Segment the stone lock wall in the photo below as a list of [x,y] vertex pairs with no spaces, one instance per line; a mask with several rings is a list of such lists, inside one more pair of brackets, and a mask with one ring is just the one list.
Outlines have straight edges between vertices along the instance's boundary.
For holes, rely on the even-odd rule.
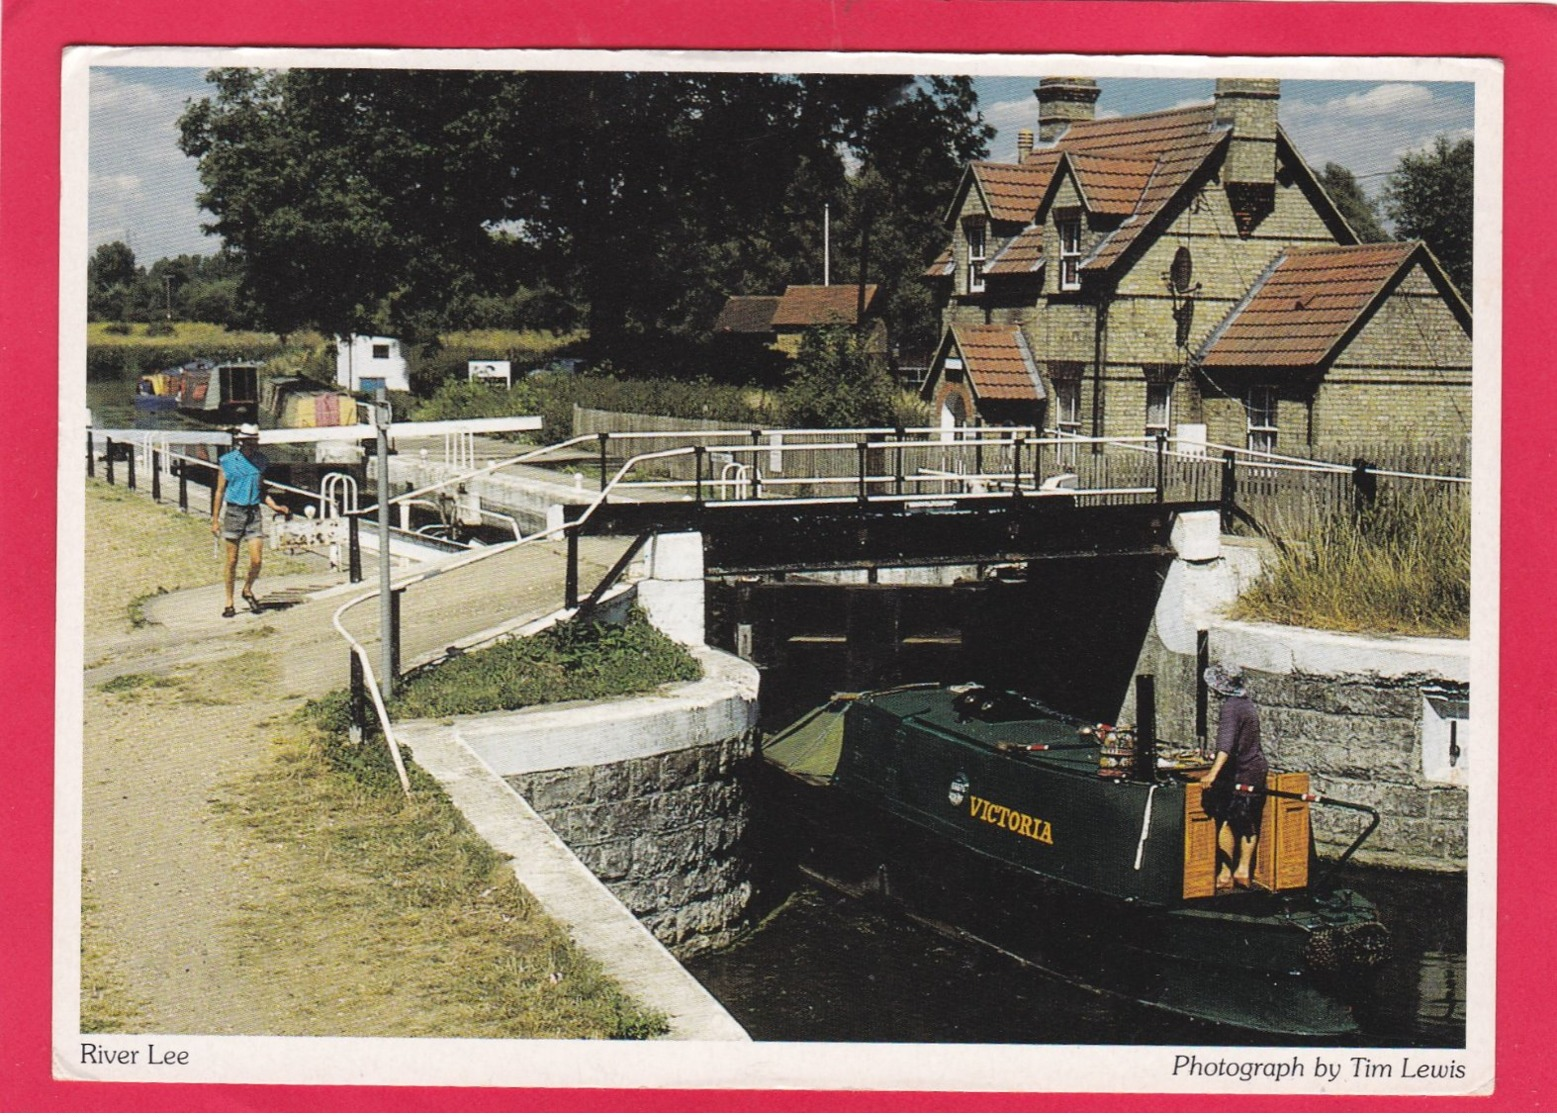
[[741,844],[750,812],[739,772],[755,748],[755,729],[727,739],[620,761],[506,776],[507,782],[525,799],[589,869],[663,943],[682,957],[729,944],[743,927],[742,919],[751,897],[749,863]]
[[[1467,856],[1467,789],[1426,779],[1420,745],[1423,730],[1421,687],[1445,681],[1427,676],[1384,677],[1376,674],[1283,675],[1248,672],[1248,689],[1260,709],[1263,734],[1273,761],[1281,767],[1315,773],[1316,782],[1329,797],[1375,807],[1383,819],[1357,856],[1361,859],[1394,866],[1437,869],[1464,868]],[[1339,853],[1360,827],[1361,815],[1320,807],[1313,812],[1316,839],[1322,851]]]
[[[1174,545],[1180,556],[1168,572],[1135,672],[1154,676],[1159,737],[1188,744],[1195,742],[1197,632],[1207,632],[1209,660],[1241,665],[1249,695],[1260,711],[1264,748],[1275,770],[1309,772],[1315,791],[1379,810],[1381,824],[1355,854],[1357,862],[1399,868],[1460,872],[1468,865],[1468,797],[1478,749],[1491,751],[1491,730],[1468,731],[1460,741],[1463,750],[1455,769],[1429,754],[1424,739],[1424,688],[1463,692],[1471,678],[1468,641],[1362,636],[1227,620],[1224,612],[1259,569],[1258,548],[1224,545],[1213,513],[1186,513],[1174,526]],[[1311,811],[1316,848],[1337,856],[1366,825],[1366,815],[1320,805]],[[1207,742],[1215,742],[1219,702],[1208,695]],[[1133,684],[1118,714],[1120,722],[1135,722]]]

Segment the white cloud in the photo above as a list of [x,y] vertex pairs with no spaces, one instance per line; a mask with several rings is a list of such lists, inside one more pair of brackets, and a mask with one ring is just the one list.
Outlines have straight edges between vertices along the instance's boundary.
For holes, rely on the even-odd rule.
[[[1284,89],[1280,110],[1281,124],[1307,162],[1318,169],[1332,161],[1352,171],[1370,194],[1381,189],[1385,174],[1394,169],[1401,156],[1430,148],[1437,136],[1466,137],[1473,135],[1473,108],[1470,99],[1451,87],[1406,83],[1389,83],[1320,100],[1302,100],[1300,87],[1293,83]],[[1289,97],[1288,89],[1300,95]]]
[[92,71],[90,87],[88,217],[89,240],[92,245],[126,239],[140,262],[148,264],[166,255],[216,252],[219,242],[200,233],[200,222],[210,218],[199,211],[194,199],[200,187],[196,162],[178,148],[178,120],[190,97],[200,92],[199,72],[98,69]]

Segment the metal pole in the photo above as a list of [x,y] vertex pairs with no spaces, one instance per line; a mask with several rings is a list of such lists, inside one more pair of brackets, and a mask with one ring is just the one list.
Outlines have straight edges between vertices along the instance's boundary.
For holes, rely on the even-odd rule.
[[177,474],[179,482],[179,504],[181,512],[188,513],[189,509],[188,494],[187,464],[183,459],[177,462]]
[[1220,504],[1221,508],[1221,526],[1223,531],[1230,530],[1232,522],[1232,509],[1236,495],[1236,481],[1235,468],[1236,456],[1234,450],[1225,450],[1223,457]]
[[161,495],[161,453],[153,447],[150,452],[152,472],[152,496],[155,503],[160,503]]
[[903,462],[905,429],[900,425],[895,428],[895,439],[897,444],[895,448],[895,491],[897,495],[902,495],[904,488],[904,473]]
[[124,444],[128,447],[127,462],[127,487],[133,492],[137,487],[136,476],[136,463],[135,444],[133,442]]
[[704,473],[703,460],[706,449],[702,444],[694,445],[695,475],[695,500],[700,506],[703,502],[703,477]]
[[114,467],[115,447],[114,440],[110,437],[105,440],[106,446],[106,453],[105,458],[106,464],[105,477],[106,481],[111,487],[115,482],[115,471]]
[[1156,466],[1155,499],[1159,504],[1164,500],[1165,484],[1165,457],[1166,435],[1164,431],[1159,430],[1156,434]]
[[600,432],[598,436],[599,452],[599,467],[600,473],[599,488],[601,492],[607,488],[608,475],[608,454],[607,450],[609,437],[608,432]]
[[867,443],[863,441],[857,444],[858,476],[858,498],[861,504],[868,503],[867,478]]
[[401,606],[405,588],[401,587],[391,591],[389,599],[391,604],[390,647],[390,660],[391,668],[388,674],[388,678],[398,678],[401,661]]
[[1022,458],[1023,438],[1018,434],[1013,434],[1013,459],[1012,464],[1013,496],[1020,496],[1021,491]]
[[363,580],[361,546],[360,541],[360,517],[356,512],[347,513],[348,539],[348,560],[349,582],[354,583],[359,583]]
[[752,429],[751,436],[754,449],[751,461],[752,499],[761,499],[760,455],[757,451],[760,447],[762,433],[761,429]]
[[355,649],[349,649],[349,722],[348,737],[354,744],[362,741],[366,717],[366,702],[365,681],[362,662]]
[[90,478],[95,477],[95,462],[94,439],[92,431],[88,430],[86,434],[86,464],[87,476]]
[[381,693],[386,702],[392,697],[395,669],[394,645],[396,641],[393,629],[395,612],[391,589],[388,436],[390,413],[386,389],[380,388],[375,392],[374,411],[378,465],[378,505],[381,647]]
[[565,581],[565,608],[573,609],[577,607],[579,602],[579,535],[577,525],[571,525],[566,529],[567,557]]

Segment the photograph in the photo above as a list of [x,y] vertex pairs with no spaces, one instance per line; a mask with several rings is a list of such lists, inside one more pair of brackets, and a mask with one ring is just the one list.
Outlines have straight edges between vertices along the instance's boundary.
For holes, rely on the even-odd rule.
[[1535,751],[1551,676],[1549,384],[1543,306],[1554,24],[1526,5],[897,0],[527,5],[216,7],[147,0],[131,9],[0,4],[0,348],[9,377],[6,640],[11,791],[0,825],[8,950],[0,955],[0,1104],[13,1111],[790,1111],[1541,1110],[1557,1098],[1557,1069],[1539,1050],[1553,1023],[1546,793]]
[[61,283],[60,633],[77,624],[76,726],[60,724],[62,814],[80,818],[77,861],[58,875],[76,939],[56,956],[58,1074],[112,1080],[961,1088],[975,1072],[995,1088],[1097,1089],[1125,1066],[1143,1090],[1467,1094],[1491,1088],[1491,885],[1496,771],[1480,685],[1496,681],[1496,624],[1472,605],[1497,579],[1473,553],[1473,521],[1497,504],[1496,364],[1474,342],[1473,309],[1499,297],[1477,230],[1496,217],[1501,89],[1497,65],[1456,59],[1252,59],[289,51],[73,48],[66,57]]

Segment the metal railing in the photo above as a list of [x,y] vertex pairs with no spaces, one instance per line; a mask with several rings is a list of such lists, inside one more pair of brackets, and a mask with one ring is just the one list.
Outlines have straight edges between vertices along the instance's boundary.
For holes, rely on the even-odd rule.
[[[877,427],[848,430],[741,430],[593,433],[536,448],[381,499],[404,508],[512,467],[561,458],[595,458],[600,471],[598,489],[572,519],[523,536],[514,522],[515,539],[443,560],[391,582],[393,628],[378,637],[391,642],[393,673],[399,675],[399,600],[410,588],[547,541],[566,540],[569,554],[563,609],[577,607],[577,540],[592,516],[614,496],[732,506],[769,505],[907,504],[928,498],[954,496],[965,501],[1063,498],[1090,503],[1220,499],[1225,507],[1252,483],[1282,475],[1338,476],[1356,485],[1370,476],[1457,487],[1469,479],[1377,469],[1360,462],[1347,466],[1206,443],[1179,443],[1163,435],[1137,439],[1093,438],[1031,428],[962,429]],[[410,785],[388,712],[384,687],[374,672],[364,638],[345,623],[351,611],[381,596],[375,587],[340,605],[331,623],[348,645],[353,683],[353,724],[365,730],[369,700],[404,789]],[[148,444],[144,447],[157,497],[164,463],[177,463],[181,506],[187,510],[187,480],[192,464],[214,471],[215,463]],[[281,485],[331,508],[343,498],[325,478],[318,493]],[[339,510],[352,523],[378,512],[378,500],[372,506]],[[110,439],[106,463],[110,482],[118,455]],[[473,450],[463,446],[451,459],[474,464]],[[607,582],[623,572],[631,552],[612,566]],[[135,487],[135,454],[128,454],[129,485]],[[94,454],[88,434],[88,471],[93,470]],[[354,552],[352,580],[362,577]]]

